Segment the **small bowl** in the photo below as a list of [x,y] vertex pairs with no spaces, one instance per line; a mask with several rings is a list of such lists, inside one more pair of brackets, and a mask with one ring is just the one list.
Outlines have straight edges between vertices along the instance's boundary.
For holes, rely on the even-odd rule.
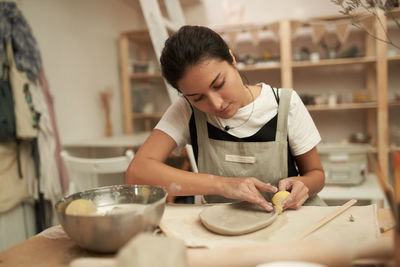
[[[96,188],[73,194],[64,198],[57,202],[55,206],[58,218],[65,231],[69,236],[73,240],[80,246],[86,249],[98,252],[110,253],[115,252],[125,244],[133,237],[140,232],[154,229],[159,224],[164,211],[167,194],[165,190],[159,187],[139,185],[116,185],[111,186]],[[101,207],[119,204],[146,204],[144,208],[139,211],[134,209],[125,210],[120,212],[113,213],[109,213],[105,215],[67,215],[65,212],[66,208],[70,202],[77,199],[86,199],[92,201],[98,208]]]

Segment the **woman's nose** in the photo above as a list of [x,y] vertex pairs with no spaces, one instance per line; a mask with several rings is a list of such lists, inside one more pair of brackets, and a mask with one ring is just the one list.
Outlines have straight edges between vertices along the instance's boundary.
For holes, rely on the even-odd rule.
[[215,92],[211,92],[209,96],[209,101],[212,107],[217,110],[221,109],[223,101],[223,100],[219,93]]

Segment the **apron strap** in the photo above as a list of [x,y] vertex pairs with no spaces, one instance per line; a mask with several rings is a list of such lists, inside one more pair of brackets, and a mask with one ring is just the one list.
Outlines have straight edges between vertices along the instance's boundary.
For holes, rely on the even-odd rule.
[[194,116],[196,129],[198,144],[198,149],[200,149],[200,144],[201,140],[207,140],[208,138],[208,133],[206,120],[206,116],[205,114],[194,107],[192,105],[192,108]]
[[281,93],[280,98],[278,109],[278,119],[276,132],[275,141],[286,142],[287,140],[287,126],[288,116],[290,104],[292,89],[281,89]]

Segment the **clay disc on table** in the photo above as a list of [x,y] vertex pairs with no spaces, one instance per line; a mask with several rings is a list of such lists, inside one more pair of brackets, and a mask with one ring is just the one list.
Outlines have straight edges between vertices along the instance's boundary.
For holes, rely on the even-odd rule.
[[238,202],[240,203],[220,204],[204,208],[199,215],[202,224],[209,230],[216,233],[226,235],[240,235],[256,231],[268,226],[277,218],[277,209],[271,212],[268,212],[259,206],[248,202]]

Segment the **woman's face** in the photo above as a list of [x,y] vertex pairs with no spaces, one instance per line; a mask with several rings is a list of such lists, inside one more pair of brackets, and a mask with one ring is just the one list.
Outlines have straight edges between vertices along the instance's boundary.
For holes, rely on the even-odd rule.
[[244,85],[238,72],[232,64],[231,66],[228,62],[215,59],[206,59],[187,69],[183,77],[178,82],[178,88],[188,99],[194,107],[205,113],[217,116],[221,118],[226,119],[233,117],[239,109],[249,103],[249,95]]

